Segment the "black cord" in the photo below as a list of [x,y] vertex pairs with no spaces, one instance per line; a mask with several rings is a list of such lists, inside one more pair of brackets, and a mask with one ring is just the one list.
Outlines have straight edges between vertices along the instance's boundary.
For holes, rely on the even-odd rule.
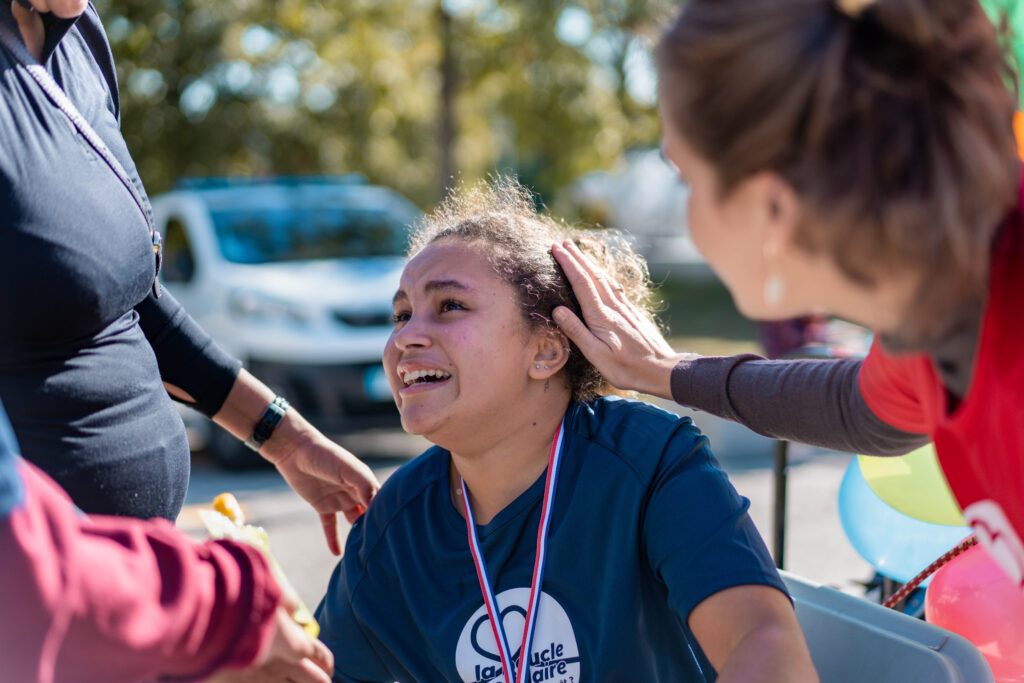
[[35,7],[27,0],[13,0],[18,4],[25,9],[30,12],[35,12]]

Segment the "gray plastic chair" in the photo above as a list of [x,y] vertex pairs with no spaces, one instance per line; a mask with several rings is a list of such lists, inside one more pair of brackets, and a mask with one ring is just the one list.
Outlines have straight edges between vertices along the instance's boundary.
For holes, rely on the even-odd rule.
[[780,572],[796,604],[796,613],[808,642],[813,660],[823,683],[993,683],[994,678],[984,656],[965,638],[933,625],[879,605],[803,579],[787,572]]

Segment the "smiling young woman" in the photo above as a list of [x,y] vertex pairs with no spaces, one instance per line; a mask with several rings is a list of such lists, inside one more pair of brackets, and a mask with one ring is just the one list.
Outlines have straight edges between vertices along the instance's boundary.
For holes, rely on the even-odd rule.
[[707,681],[718,671],[718,681],[811,681],[817,678],[786,591],[746,510],[749,503],[734,491],[693,423],[638,401],[603,396],[609,388],[603,377],[554,326],[549,315],[555,306],[576,306],[569,284],[550,253],[552,240],[571,239],[613,274],[617,295],[636,303],[635,315],[653,326],[645,263],[624,243],[603,234],[574,230],[536,212],[532,197],[510,180],[454,195],[417,230],[394,303],[395,328],[384,352],[384,364],[405,428],[437,444],[392,475],[353,530],[318,613],[322,638],[335,653],[336,681],[517,681],[584,680]]
[[562,378],[550,383],[565,361],[566,351],[562,338],[542,328],[528,329],[524,324],[522,313],[507,284],[497,277],[481,246],[448,237],[427,245],[407,264],[396,300],[396,326],[384,354],[384,363],[406,431],[421,435],[451,452],[456,476],[466,479],[479,523],[485,524],[540,476],[547,464],[547,451],[572,393]]

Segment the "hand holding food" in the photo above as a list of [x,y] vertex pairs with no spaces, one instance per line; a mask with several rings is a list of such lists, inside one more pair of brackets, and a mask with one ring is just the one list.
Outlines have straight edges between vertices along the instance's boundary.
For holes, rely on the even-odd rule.
[[246,524],[243,511],[234,495],[230,493],[222,493],[213,500],[213,510],[201,509],[199,515],[210,536],[215,539],[228,539],[248,544],[259,549],[266,559],[272,574],[286,597],[283,602],[295,604],[291,616],[305,631],[314,640],[319,634],[319,626],[308,608],[301,600],[271,551],[267,533],[264,528]]

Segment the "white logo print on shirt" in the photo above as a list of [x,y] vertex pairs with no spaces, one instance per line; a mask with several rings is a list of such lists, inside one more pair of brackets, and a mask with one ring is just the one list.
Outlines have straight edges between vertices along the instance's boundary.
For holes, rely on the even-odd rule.
[[978,540],[1017,585],[1024,588],[1024,545],[1018,537],[1000,505],[995,501],[986,499],[974,503],[965,508],[963,512],[965,519],[972,528]]
[[[566,612],[558,602],[547,593],[541,592],[538,616],[530,655],[529,680],[533,683],[579,683],[581,669],[579,652],[573,629]],[[498,649],[485,607],[481,605],[469,619],[459,637],[455,652],[456,666],[463,683],[505,683]],[[530,589],[523,587],[505,590],[495,597],[501,610],[503,623],[514,659],[518,662]]]

